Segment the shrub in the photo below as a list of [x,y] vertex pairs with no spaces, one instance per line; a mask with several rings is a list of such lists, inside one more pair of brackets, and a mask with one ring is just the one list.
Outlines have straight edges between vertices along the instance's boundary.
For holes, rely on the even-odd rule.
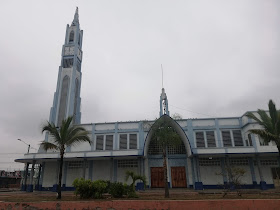
[[96,198],[102,198],[103,193],[107,192],[106,191],[107,186],[107,182],[103,180],[97,180],[93,182],[93,188],[94,192],[93,197]]
[[123,184],[124,183],[118,182],[114,182],[116,183],[111,183],[110,186],[109,193],[115,198],[119,198],[123,197],[124,194],[125,196],[126,190],[127,186],[126,188]]
[[86,180],[82,178],[81,179],[77,178],[76,178],[73,183],[73,185],[75,188],[75,193],[76,195],[80,195],[80,198],[89,198],[93,197],[94,193],[94,191],[93,182],[90,180]]
[[106,192],[107,184],[108,186],[107,181],[101,180],[97,180],[92,182],[91,180],[86,180],[82,178],[80,179],[78,179],[78,178],[74,180],[73,185],[75,188],[75,193],[76,195],[80,195],[80,198],[84,199],[89,198],[102,198],[103,193],[105,193]]

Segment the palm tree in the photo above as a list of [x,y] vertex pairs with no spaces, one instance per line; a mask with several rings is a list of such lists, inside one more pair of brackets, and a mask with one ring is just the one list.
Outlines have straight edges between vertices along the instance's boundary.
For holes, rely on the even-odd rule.
[[254,120],[262,126],[262,129],[253,129],[249,130],[250,133],[259,135],[263,140],[267,143],[271,141],[275,142],[276,145],[278,149],[279,157],[280,155],[280,110],[277,110],[275,104],[272,100],[269,100],[268,106],[269,110],[269,116],[266,111],[259,109],[258,108],[257,114],[260,116],[257,116],[250,112],[246,114],[246,116]]
[[135,172],[131,171],[126,171],[126,174],[125,181],[129,181],[128,180],[131,176],[132,182],[130,186],[130,197],[137,197],[137,195],[135,193],[135,182],[138,180],[142,181],[144,184],[144,189],[146,185],[146,178],[145,176],[137,175]]
[[171,124],[171,119],[168,115],[164,115],[153,124],[152,128],[153,132],[152,141],[154,141],[162,148],[163,162],[164,178],[165,194],[165,198],[169,198],[169,190],[167,176],[167,157],[166,159],[168,145],[173,147],[179,145],[181,142],[180,136],[177,133],[173,128]]
[[57,128],[54,123],[47,122],[47,124],[43,126],[42,130],[42,134],[46,130],[52,138],[53,139],[53,143],[49,142],[44,142],[46,141],[41,142],[40,147],[41,145],[45,151],[53,149],[59,151],[60,153],[60,159],[59,178],[59,182],[57,191],[58,195],[57,194],[57,199],[61,199],[61,185],[62,175],[63,161],[65,150],[66,147],[69,146],[76,145],[82,142],[87,142],[91,143],[89,136],[88,137],[89,132],[87,131],[82,127],[72,125],[73,116],[72,118],[71,116],[64,120],[63,119],[60,129]]

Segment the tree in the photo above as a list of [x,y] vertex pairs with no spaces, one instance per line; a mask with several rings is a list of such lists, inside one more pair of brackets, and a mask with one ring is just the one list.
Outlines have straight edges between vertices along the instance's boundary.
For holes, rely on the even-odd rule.
[[136,193],[135,192],[135,182],[138,180],[142,181],[144,184],[144,189],[146,185],[146,178],[145,176],[137,175],[135,172],[131,171],[126,171],[126,175],[125,179],[127,182],[130,177],[132,180],[132,182],[130,186],[129,187],[129,195],[127,196],[132,197],[137,197]]
[[269,110],[269,116],[266,111],[260,109],[259,108],[257,112],[258,116],[250,112],[246,114],[246,116],[254,120],[262,126],[262,129],[253,129],[249,130],[250,133],[259,135],[263,140],[267,143],[271,141],[275,142],[276,145],[278,149],[279,157],[280,155],[280,110],[277,110],[275,104],[272,100],[269,100],[268,106]]
[[181,142],[180,136],[177,133],[172,126],[172,120],[169,116],[165,115],[160,118],[161,119],[156,120],[152,127],[152,131],[153,133],[152,137],[152,141],[156,141],[157,144],[162,148],[163,162],[164,177],[165,193],[165,198],[169,198],[169,192],[167,176],[167,164],[166,155],[168,146],[174,147],[175,146],[179,145]]
[[61,185],[62,175],[63,161],[65,150],[66,147],[69,146],[76,145],[82,142],[87,142],[91,144],[91,142],[89,136],[88,137],[89,132],[87,131],[82,127],[72,125],[73,116],[72,118],[71,116],[66,119],[62,121],[62,124],[60,128],[58,128],[52,123],[48,122],[44,125],[42,129],[42,133],[46,130],[52,138],[53,139],[53,143],[49,142],[44,142],[46,141],[41,142],[40,146],[42,146],[44,150],[52,150],[50,149],[58,150],[60,154],[59,180],[59,182],[57,190],[58,196],[57,194],[57,199],[61,199]]

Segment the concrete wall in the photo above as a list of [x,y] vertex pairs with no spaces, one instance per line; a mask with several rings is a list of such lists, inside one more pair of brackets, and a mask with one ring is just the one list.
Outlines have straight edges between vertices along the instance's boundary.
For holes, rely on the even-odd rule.
[[111,166],[111,161],[109,160],[95,160],[93,161],[92,176],[92,180],[100,180],[98,179],[107,180],[111,180],[111,175],[113,168]]
[[201,180],[204,185],[218,185],[223,184],[223,177],[221,175],[217,175],[216,173],[220,173],[222,170],[220,166],[199,166],[200,168]]
[[45,163],[45,167],[43,177],[42,187],[53,187],[54,184],[56,184],[57,176],[58,163],[55,161],[53,162],[47,162]]

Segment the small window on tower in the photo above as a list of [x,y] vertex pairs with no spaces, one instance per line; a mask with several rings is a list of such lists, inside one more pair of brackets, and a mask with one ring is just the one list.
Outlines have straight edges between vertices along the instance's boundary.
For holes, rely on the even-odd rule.
[[71,31],[70,34],[69,39],[69,43],[74,41],[74,31]]
[[78,45],[80,45],[80,37],[81,37],[79,33]]
[[63,59],[63,68],[68,68],[73,67],[73,58],[69,58],[67,59]]

